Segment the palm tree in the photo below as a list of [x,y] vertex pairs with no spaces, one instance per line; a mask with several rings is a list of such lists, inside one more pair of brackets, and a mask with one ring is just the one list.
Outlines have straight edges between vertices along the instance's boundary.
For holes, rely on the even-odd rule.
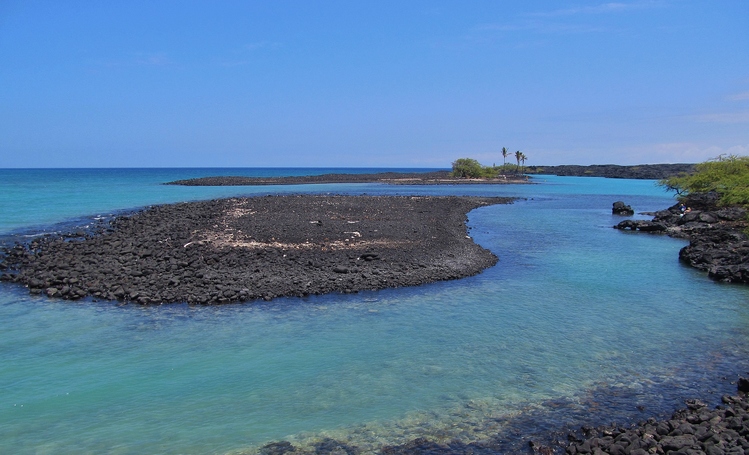
[[502,150],[503,162],[503,166],[506,165],[506,159],[509,154],[509,152],[506,147],[503,147]]
[[[524,153],[521,152],[521,155],[520,160],[524,166],[525,160],[526,162],[527,157]],[[521,168],[521,172],[522,174],[522,170]]]
[[520,168],[521,157],[523,156],[522,152],[518,151],[516,151],[514,155],[516,159],[517,163],[518,169]]

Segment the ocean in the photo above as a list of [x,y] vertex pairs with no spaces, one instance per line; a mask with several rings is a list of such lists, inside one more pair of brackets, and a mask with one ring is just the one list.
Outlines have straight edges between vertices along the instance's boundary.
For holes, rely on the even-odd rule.
[[421,437],[440,442],[457,440],[468,443],[512,430],[515,438],[580,424],[628,423],[669,414],[687,398],[701,398],[716,406],[722,394],[736,390],[731,381],[749,370],[749,287],[716,283],[677,260],[683,240],[611,229],[621,218],[611,215],[611,204],[620,199],[639,212],[662,210],[675,201],[652,181],[544,176],[533,177],[533,185],[393,186],[378,184],[338,184],[248,187],[180,187],[161,184],[173,180],[214,175],[280,176],[348,172],[376,172],[384,169],[277,169],[0,169],[0,240],[7,244],[45,233],[71,231],[149,205],[224,197],[290,193],[394,195],[470,195],[518,197],[514,204],[483,207],[469,213],[469,235],[500,258],[497,265],[474,277],[416,287],[206,307],[179,304],[147,307],[89,300],[71,302],[30,295],[24,287],[0,282],[0,454],[251,454],[267,443],[281,440],[306,448],[332,437],[366,453]]

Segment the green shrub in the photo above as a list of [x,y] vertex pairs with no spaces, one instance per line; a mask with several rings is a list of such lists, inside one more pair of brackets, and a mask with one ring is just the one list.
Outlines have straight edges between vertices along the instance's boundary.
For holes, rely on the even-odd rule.
[[749,206],[749,157],[731,155],[726,157],[722,156],[696,165],[696,171],[692,174],[683,174],[661,180],[658,184],[669,190],[676,191],[677,195],[681,196],[693,193],[716,192],[720,195],[719,204],[724,205],[734,205]]
[[452,176],[460,178],[492,178],[497,176],[497,171],[494,167],[486,166],[482,166],[477,160],[469,158],[461,158],[452,163]]

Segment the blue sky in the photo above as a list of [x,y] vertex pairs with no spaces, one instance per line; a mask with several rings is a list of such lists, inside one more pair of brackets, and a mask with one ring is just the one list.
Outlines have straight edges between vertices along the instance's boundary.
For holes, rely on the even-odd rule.
[[265,1],[26,1],[0,0],[0,167],[70,167],[315,166],[448,167],[458,157],[473,157],[485,164],[501,163],[501,147],[527,154],[527,165],[698,162],[723,154],[749,154],[749,1],[627,1],[608,3],[592,1]]

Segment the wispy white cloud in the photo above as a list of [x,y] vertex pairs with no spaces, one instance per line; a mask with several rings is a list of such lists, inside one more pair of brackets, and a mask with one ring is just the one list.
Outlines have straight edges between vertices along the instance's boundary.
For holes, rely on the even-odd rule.
[[662,5],[662,2],[652,1],[638,1],[636,2],[612,2],[589,6],[569,8],[559,9],[551,11],[530,13],[526,14],[529,16],[546,17],[572,16],[579,15],[586,15],[603,14],[620,13],[635,10],[639,10],[651,8]]
[[244,49],[250,51],[255,51],[263,49],[268,50],[277,49],[283,46],[281,43],[272,41],[259,41],[244,45]]
[[728,96],[728,99],[732,101],[749,101],[749,91],[747,92],[739,93]]
[[136,65],[148,66],[163,66],[172,65],[174,62],[164,53],[137,53],[134,61]]
[[742,112],[735,112],[713,113],[699,115],[691,117],[695,121],[705,123],[725,123],[730,124],[745,123],[749,123],[749,111]]
[[229,68],[245,66],[251,64],[253,60],[253,55],[259,52],[279,49],[283,47],[282,43],[274,41],[268,41],[264,40],[246,44],[235,50],[231,53],[231,56],[220,58],[217,61],[218,65]]
[[108,68],[147,67],[145,66],[156,67],[165,67],[175,65],[175,62],[164,53],[162,52],[156,53],[152,53],[136,52],[138,53],[133,53],[126,57],[101,60],[96,61],[96,65]]
[[685,142],[674,142],[672,143],[659,143],[640,146],[635,150],[629,150],[625,153],[634,159],[642,163],[679,163],[677,162],[692,163],[701,162],[715,158],[721,155],[745,155],[749,154],[749,144],[739,144],[728,146],[723,146]]
[[619,2],[602,3],[597,5],[526,13],[520,14],[512,23],[491,23],[479,25],[473,29],[478,32],[509,32],[526,31],[544,34],[576,34],[597,33],[617,31],[610,26],[606,26],[599,23],[586,23],[583,17],[610,14],[615,14],[638,10],[648,9],[665,5],[660,1],[653,0],[649,1]]
[[575,24],[551,23],[540,21],[526,21],[522,23],[508,24],[484,24],[476,27],[476,31],[494,31],[505,32],[526,31],[549,34],[573,34],[596,33],[604,32],[610,29],[601,25]]
[[726,149],[725,153],[729,155],[749,155],[749,144],[745,145],[738,145],[730,147]]

